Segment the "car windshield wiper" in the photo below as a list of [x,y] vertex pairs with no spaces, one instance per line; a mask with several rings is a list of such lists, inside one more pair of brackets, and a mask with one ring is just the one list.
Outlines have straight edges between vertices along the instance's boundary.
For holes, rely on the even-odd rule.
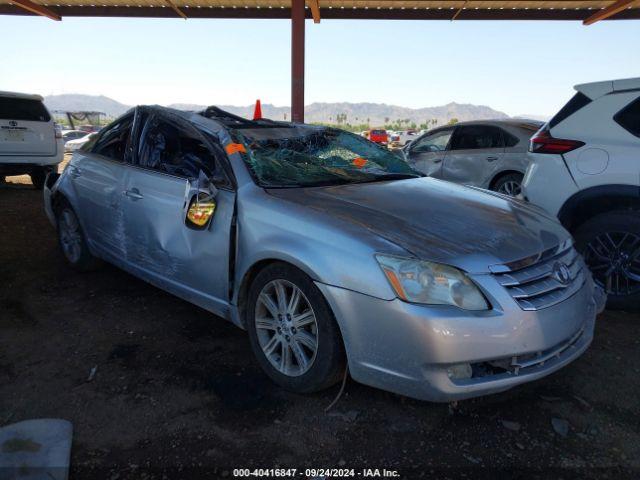
[[340,185],[354,183],[359,183],[349,179],[337,178],[335,179],[321,180],[314,182],[297,183],[269,184],[260,184],[264,188],[297,188],[314,187],[327,186]]
[[371,179],[365,180],[358,183],[364,183],[382,181],[407,179],[420,178],[425,176],[424,174],[412,173],[386,173],[384,174],[380,174]]

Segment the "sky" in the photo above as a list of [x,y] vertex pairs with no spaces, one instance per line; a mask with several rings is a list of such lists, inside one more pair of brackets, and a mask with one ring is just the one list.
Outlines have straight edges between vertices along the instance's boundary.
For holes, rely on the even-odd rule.
[[[415,108],[443,105],[450,102],[486,105],[511,115],[552,115],[571,97],[573,84],[640,76],[640,21],[607,21],[584,27],[580,22],[376,21],[323,20],[320,24],[306,23],[306,102],[376,102]],[[0,90],[19,91],[45,95],[65,93],[102,94],[127,104],[176,103],[251,105],[258,97],[265,103],[290,106],[290,21],[284,20],[127,19],[65,18],[60,23],[37,17],[0,16],[0,31],[5,41],[0,64]]]

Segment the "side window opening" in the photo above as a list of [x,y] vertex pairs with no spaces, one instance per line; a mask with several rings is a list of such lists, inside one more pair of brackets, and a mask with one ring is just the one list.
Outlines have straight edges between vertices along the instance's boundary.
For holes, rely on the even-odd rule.
[[116,121],[110,126],[105,128],[105,132],[101,135],[97,139],[93,148],[93,152],[120,162],[124,162],[125,158],[126,150],[129,141],[133,119],[133,115],[128,115]]
[[519,138],[514,135],[513,135],[505,130],[501,129],[501,132],[503,136],[504,140],[504,146],[508,148],[516,146],[519,142]]
[[156,116],[149,119],[143,130],[138,151],[138,166],[176,176],[188,178],[198,178],[201,171],[210,178],[224,176],[218,160],[201,135],[196,131],[178,123]]
[[574,95],[564,107],[549,121],[549,128],[553,128],[561,122],[581,109],[592,101],[591,99],[581,92],[579,92]]
[[462,150],[483,149],[500,148],[504,147],[503,135],[501,129],[493,126],[477,125],[458,126],[454,135],[452,142],[451,150]]
[[414,141],[411,146],[411,151],[418,152],[433,152],[444,151],[446,148],[452,135],[453,129],[448,129],[428,134]]
[[619,124],[623,128],[635,136],[640,138],[640,97],[638,97],[621,110],[613,117],[615,122]]

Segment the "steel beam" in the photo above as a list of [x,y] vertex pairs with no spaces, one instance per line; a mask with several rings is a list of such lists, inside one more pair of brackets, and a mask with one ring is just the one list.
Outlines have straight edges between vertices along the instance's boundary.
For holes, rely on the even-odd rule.
[[584,25],[590,25],[594,23],[608,18],[630,7],[635,3],[639,2],[636,0],[619,0],[614,2],[607,7],[597,12],[586,19],[583,22]]
[[321,19],[320,13],[319,0],[308,0],[308,4],[311,10],[314,23],[320,23]]
[[61,21],[61,16],[48,8],[42,5],[33,2],[29,0],[11,0],[10,4],[11,3],[29,12],[49,18],[56,21]]
[[305,67],[305,0],[292,0],[291,7],[292,34],[291,41],[292,64],[291,65],[291,111],[293,122],[304,122],[304,91],[305,87],[304,83]]
[[181,17],[186,20],[188,18],[186,14],[175,4],[174,4],[172,0],[165,0],[165,3],[177,14]]

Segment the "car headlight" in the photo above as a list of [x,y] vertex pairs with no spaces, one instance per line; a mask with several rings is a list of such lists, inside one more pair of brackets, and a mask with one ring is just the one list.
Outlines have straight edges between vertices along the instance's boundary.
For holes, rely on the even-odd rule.
[[399,298],[408,302],[415,303],[437,305],[453,305],[468,310],[488,310],[490,306],[478,288],[465,273],[453,267],[441,264],[409,258],[378,254],[376,258],[391,286]]

